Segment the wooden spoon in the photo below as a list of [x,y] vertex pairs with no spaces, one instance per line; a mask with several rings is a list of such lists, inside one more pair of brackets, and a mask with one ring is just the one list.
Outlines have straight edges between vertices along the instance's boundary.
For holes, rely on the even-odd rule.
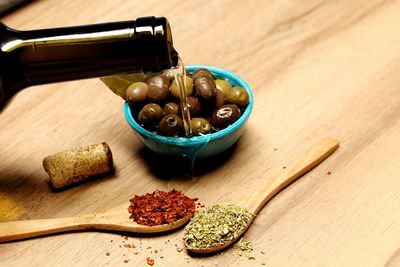
[[333,153],[338,148],[339,144],[337,140],[329,138],[321,141],[315,145],[296,160],[287,165],[284,171],[277,177],[269,181],[265,187],[257,193],[252,195],[252,198],[244,205],[239,205],[242,207],[247,209],[252,215],[245,228],[238,235],[236,239],[224,242],[223,244],[207,248],[192,248],[184,238],[184,243],[187,250],[194,253],[206,254],[207,253],[213,253],[221,250],[231,245],[248,229],[255,217],[268,201],[284,188],[297,179],[316,166]]
[[98,213],[88,214],[80,216],[60,218],[31,220],[16,221],[0,223],[0,242],[12,241],[26,238],[76,230],[92,230],[90,229],[107,230],[140,233],[157,233],[172,230],[181,226],[188,222],[191,216],[186,217],[173,223],[153,226],[139,225],[129,218],[130,215],[127,209],[128,209],[129,203],[120,205],[102,213]]

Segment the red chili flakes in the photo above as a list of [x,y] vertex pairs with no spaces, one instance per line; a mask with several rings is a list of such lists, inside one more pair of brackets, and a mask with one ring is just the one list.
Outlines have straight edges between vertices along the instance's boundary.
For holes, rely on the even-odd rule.
[[124,236],[124,239],[127,240],[128,240],[128,236]]
[[131,244],[124,244],[124,247],[127,248],[132,248]]
[[148,193],[142,196],[135,195],[130,201],[131,203],[128,210],[131,214],[130,218],[139,224],[151,226],[172,223],[186,217],[194,214],[195,210],[195,199],[192,199],[186,196],[181,192],[176,190],[172,190],[168,192],[156,190],[152,194]]
[[148,265],[153,266],[154,264],[154,259],[153,259],[149,257],[147,257],[146,260]]

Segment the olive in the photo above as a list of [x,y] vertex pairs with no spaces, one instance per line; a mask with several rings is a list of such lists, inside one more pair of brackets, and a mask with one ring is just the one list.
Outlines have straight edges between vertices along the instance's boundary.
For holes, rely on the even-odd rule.
[[169,115],[178,115],[179,113],[179,109],[180,111],[179,105],[173,102],[169,102],[165,104],[163,108],[164,114]]
[[[191,77],[187,76],[185,76],[185,82],[186,92],[187,96],[188,96],[192,95],[193,91],[193,81]],[[170,89],[171,95],[178,99],[180,99],[180,92],[176,79],[172,82]]]
[[157,103],[165,101],[167,99],[169,90],[170,82],[167,78],[161,75],[157,75],[152,77],[146,82],[149,86],[147,97],[148,98],[150,102],[155,102]]
[[149,125],[158,123],[158,121],[164,116],[162,108],[159,105],[154,103],[149,103],[151,104],[146,104],[140,111],[138,117],[138,122],[143,125]]
[[216,79],[218,80],[215,80],[216,86],[216,88],[223,92],[223,93],[225,97],[226,98],[228,94],[229,91],[231,90],[232,86],[228,81],[220,79]]
[[183,122],[179,116],[175,115],[166,115],[160,120],[159,125],[159,130],[161,134],[168,136],[174,136],[178,134],[183,128]]
[[210,122],[203,118],[194,118],[192,119],[191,120],[191,125],[192,133],[195,135],[206,134],[212,131],[212,127],[210,123]]
[[187,98],[187,104],[189,108],[190,113],[192,116],[196,116],[200,114],[202,110],[202,107],[200,102],[198,98],[196,97],[190,96],[188,97]]
[[211,78],[207,76],[198,76],[194,81],[194,88],[196,96],[207,101],[211,100],[211,99],[215,98],[217,92],[215,81]]
[[216,97],[215,100],[215,107],[218,108],[224,105],[225,103],[225,99],[224,95],[222,91],[217,89],[216,91],[217,91]]
[[211,78],[213,78],[211,74],[207,69],[202,68],[197,70],[192,74],[192,79],[194,80],[201,76],[207,76]]
[[222,129],[225,128],[236,121],[240,116],[241,114],[240,110],[237,105],[233,104],[227,104],[229,105],[224,105],[221,107],[215,110],[213,114],[212,113],[211,122],[212,126],[218,129]]
[[249,101],[249,96],[247,92],[244,88],[240,87],[233,87],[228,93],[226,100],[228,103],[235,104],[241,107],[243,107],[247,105]]
[[142,82],[136,82],[132,84],[126,89],[126,100],[130,103],[138,103],[142,102],[146,100],[149,86],[146,83]]

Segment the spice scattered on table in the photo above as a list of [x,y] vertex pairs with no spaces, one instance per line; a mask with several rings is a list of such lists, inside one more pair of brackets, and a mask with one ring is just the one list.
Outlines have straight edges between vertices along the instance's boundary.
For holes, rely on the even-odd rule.
[[153,259],[149,257],[147,257],[146,260],[148,265],[153,266],[155,262],[154,259]]
[[[159,247],[160,244],[153,243],[149,243],[146,241],[140,241],[143,239],[131,238],[135,239],[135,243],[126,243],[127,237],[122,235],[120,241],[123,252],[128,252],[121,255],[123,258],[120,260],[124,263],[130,263],[132,260],[136,262],[142,260],[146,261],[147,265],[152,266],[157,262],[162,265],[165,258],[168,258],[168,255],[163,255],[166,248],[175,246],[177,253],[181,259],[183,258],[186,263],[190,263],[191,257],[181,252],[184,250],[179,244],[180,242],[171,243],[169,239],[163,242],[162,243],[163,248]],[[259,253],[265,256],[265,252],[261,250],[253,249],[253,244],[246,238],[242,237],[236,242],[231,250],[219,252],[217,255],[221,257],[230,257],[235,256],[238,264],[243,263],[244,260],[248,261],[249,266],[257,266],[260,264],[264,266],[267,264],[259,261],[259,259],[256,259],[255,255],[262,257]],[[118,240],[115,240],[113,247],[118,247]],[[222,264],[217,261],[213,264],[218,266]],[[106,251],[106,256],[110,256],[110,252]],[[112,255],[118,255],[119,253],[115,253]],[[230,265],[223,265],[227,267]]]
[[168,192],[156,190],[152,193],[148,193],[142,196],[135,195],[131,200],[131,203],[128,210],[131,214],[130,218],[139,224],[150,226],[172,223],[189,216],[193,215],[195,211],[195,202],[198,199],[192,199],[186,196],[181,192],[176,190],[172,190]]
[[249,260],[251,256],[251,252],[253,251],[253,246],[251,242],[247,239],[242,237],[237,243],[233,245],[234,254],[238,256],[244,256],[249,258]]
[[223,244],[227,241],[234,240],[239,236],[246,227],[252,215],[245,209],[229,203],[221,203],[211,207],[211,208],[196,213],[184,230],[184,234],[183,238],[188,245],[193,248],[207,248]]

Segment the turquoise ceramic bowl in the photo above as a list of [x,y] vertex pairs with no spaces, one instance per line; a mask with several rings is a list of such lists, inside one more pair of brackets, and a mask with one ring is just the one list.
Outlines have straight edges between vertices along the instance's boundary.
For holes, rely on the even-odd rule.
[[158,153],[177,156],[186,156],[203,158],[216,155],[231,147],[239,138],[249,117],[253,107],[254,100],[252,92],[250,88],[243,79],[229,71],[215,67],[198,65],[186,66],[187,70],[191,73],[200,68],[206,68],[211,72],[214,78],[219,78],[227,80],[234,86],[241,86],[249,93],[249,103],[242,115],[235,123],[220,131],[202,136],[196,136],[188,138],[184,137],[169,137],[158,135],[147,130],[142,127],[134,120],[128,103],[125,103],[124,107],[124,111],[126,119],[141,141],[144,145],[153,151]]

